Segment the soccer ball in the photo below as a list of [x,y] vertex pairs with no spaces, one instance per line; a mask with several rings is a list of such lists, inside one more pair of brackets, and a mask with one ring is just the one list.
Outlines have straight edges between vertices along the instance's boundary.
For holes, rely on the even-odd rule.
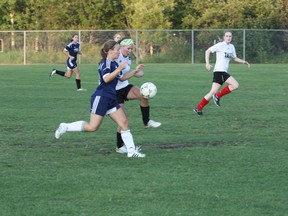
[[145,83],[141,85],[140,90],[141,95],[145,98],[147,99],[151,99],[152,98],[156,95],[157,91],[157,88],[153,83],[149,82],[145,82]]

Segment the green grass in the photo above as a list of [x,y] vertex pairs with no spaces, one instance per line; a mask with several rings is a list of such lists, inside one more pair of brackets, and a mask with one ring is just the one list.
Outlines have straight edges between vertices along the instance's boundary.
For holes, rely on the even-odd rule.
[[[227,216],[288,215],[288,194],[287,177],[288,163],[287,106],[288,80],[287,65],[254,65],[249,69],[242,65],[231,64],[230,73],[240,82],[240,89],[221,99],[222,108],[216,107],[212,101],[205,107],[203,117],[198,117],[192,110],[211,87],[212,74],[204,70],[204,65],[176,64],[153,64],[145,66],[145,75],[142,79],[132,78],[131,83],[138,85],[146,81],[153,81],[158,87],[157,96],[151,100],[151,118],[162,122],[162,127],[155,129],[143,129],[138,101],[131,101],[126,104],[131,128],[136,145],[143,145],[143,152],[147,154],[146,159],[129,159],[114,152],[116,124],[106,117],[99,131],[92,133],[67,133],[59,140],[54,139],[54,132],[60,122],[69,122],[79,120],[89,120],[89,99],[98,82],[97,65],[80,65],[83,87],[87,88],[88,92],[76,92],[74,78],[68,80],[57,76],[49,77],[48,73],[53,66],[0,66],[0,82],[1,86],[0,101],[0,215],[7,216],[57,216],[61,215],[74,216],[87,216],[94,215],[113,216],[212,215]],[[58,65],[58,69],[65,69],[65,65]]]

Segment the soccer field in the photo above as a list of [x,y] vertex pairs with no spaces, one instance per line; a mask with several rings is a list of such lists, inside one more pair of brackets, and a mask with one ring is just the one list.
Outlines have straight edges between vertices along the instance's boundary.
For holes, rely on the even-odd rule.
[[[146,158],[128,158],[115,152],[116,134],[116,124],[107,116],[99,130],[93,133],[67,133],[57,141],[54,137],[54,133],[60,122],[70,122],[78,120],[89,120],[90,96],[98,82],[97,65],[79,65],[83,89],[87,88],[87,92],[76,92],[75,76],[69,80],[55,75],[49,78],[49,73],[54,66],[49,65],[27,66],[0,66],[0,82],[1,86],[0,101],[0,194],[0,216],[57,216],[61,215],[74,216],[133,216],[157,216],[196,215],[227,216],[288,215],[288,187],[287,183],[288,157],[288,104],[287,100],[288,86],[288,74],[287,65],[253,65],[249,68],[239,64],[230,64],[230,72],[240,84],[240,88],[221,99],[221,108],[215,106],[212,99],[203,111],[204,115],[200,117],[193,112],[194,108],[211,87],[212,73],[205,71],[204,65],[178,64],[150,64],[145,66],[143,78],[133,78],[129,81],[138,86],[147,81],[152,82],[158,86],[157,96],[150,100],[151,118],[162,123],[161,128],[151,129],[143,129],[138,101],[128,101],[126,105],[130,126],[136,145],[141,145]],[[65,65],[57,65],[58,69],[65,70]]]

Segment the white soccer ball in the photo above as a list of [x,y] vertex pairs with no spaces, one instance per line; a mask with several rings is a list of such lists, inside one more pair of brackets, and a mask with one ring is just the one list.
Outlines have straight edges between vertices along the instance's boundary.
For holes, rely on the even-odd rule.
[[141,85],[140,90],[141,95],[145,98],[147,99],[151,99],[151,98],[155,97],[156,93],[157,93],[157,89],[156,85],[152,84],[154,83],[149,82],[145,82],[145,83]]

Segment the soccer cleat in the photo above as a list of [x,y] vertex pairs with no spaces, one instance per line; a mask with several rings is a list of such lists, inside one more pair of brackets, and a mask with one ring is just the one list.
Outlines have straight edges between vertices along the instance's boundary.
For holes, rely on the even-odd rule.
[[[126,146],[125,145],[119,148],[116,147],[116,152],[121,154],[125,154],[128,153]],[[139,152],[142,150],[141,146],[135,146],[135,150]]]
[[52,69],[52,71],[50,73],[50,77],[54,75],[56,73],[56,69]]
[[198,116],[202,116],[203,114],[203,112],[202,111],[197,109],[198,108],[194,108],[193,110]]
[[152,120],[147,121],[149,122],[143,127],[148,128],[156,128],[160,126],[162,125],[160,124],[162,123],[158,122]]
[[58,128],[55,132],[55,138],[58,139],[67,131],[67,125],[65,123],[61,123]]
[[213,96],[213,99],[216,106],[221,107],[220,102],[220,98],[217,97],[215,93]]
[[140,158],[144,158],[146,155],[135,150],[134,152],[129,152],[127,155],[127,157],[132,158],[130,157]]
[[80,88],[78,89],[76,90],[78,91],[88,91],[86,89]]

